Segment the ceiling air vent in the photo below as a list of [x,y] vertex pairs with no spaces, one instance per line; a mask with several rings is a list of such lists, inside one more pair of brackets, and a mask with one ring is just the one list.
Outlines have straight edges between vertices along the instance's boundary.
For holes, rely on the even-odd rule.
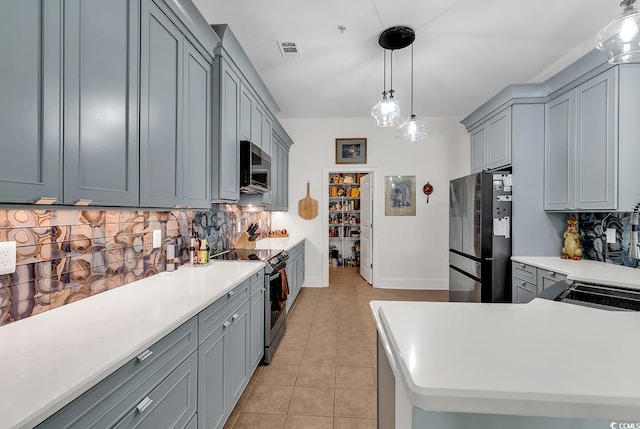
[[301,58],[301,53],[299,45],[299,42],[285,41],[278,41],[278,45],[283,58]]

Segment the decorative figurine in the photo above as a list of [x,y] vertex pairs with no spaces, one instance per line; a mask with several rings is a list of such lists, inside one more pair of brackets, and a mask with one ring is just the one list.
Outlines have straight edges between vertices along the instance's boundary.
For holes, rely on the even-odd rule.
[[562,259],[567,259],[580,260],[582,257],[582,253],[579,236],[578,229],[578,221],[575,216],[571,215],[567,221],[568,226],[566,230],[563,235],[564,239],[564,246],[562,249]]

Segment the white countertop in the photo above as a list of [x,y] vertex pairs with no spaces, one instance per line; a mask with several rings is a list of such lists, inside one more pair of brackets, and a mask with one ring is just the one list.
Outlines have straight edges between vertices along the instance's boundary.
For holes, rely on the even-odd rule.
[[289,237],[266,238],[256,241],[256,249],[283,249],[288,251],[290,250],[305,239],[304,237],[289,236]]
[[640,357],[640,312],[611,312],[538,299],[528,304],[429,303],[372,301],[371,306],[381,336],[386,337],[396,380],[400,377],[408,388],[412,405],[427,411],[432,411],[598,419],[640,420],[640,372],[637,368]]
[[613,264],[590,260],[580,260],[578,261],[553,257],[512,256],[512,261],[528,264],[547,270],[553,271],[567,275],[569,280],[573,280],[587,282],[640,289],[640,269],[632,268]]
[[214,262],[204,267],[183,266],[173,273],[162,273],[23,320],[0,327],[0,428],[30,428],[38,424],[202,310],[264,266],[261,262]]

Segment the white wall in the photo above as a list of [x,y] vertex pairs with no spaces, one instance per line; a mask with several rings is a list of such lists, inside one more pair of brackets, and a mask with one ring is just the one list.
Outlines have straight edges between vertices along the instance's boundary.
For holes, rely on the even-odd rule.
[[[367,165],[349,166],[375,171],[373,224],[374,228],[373,244],[374,286],[384,288],[429,289],[448,289],[448,180],[469,174],[469,136],[457,118],[427,118],[432,130],[424,141],[413,143],[404,143],[393,136],[394,128],[378,128],[373,118],[355,118],[351,119],[284,119],[280,121],[295,143],[290,152],[289,167],[289,213],[273,213],[272,228],[277,229],[285,228],[295,235],[301,234],[307,237],[305,286],[328,286],[323,254],[328,253],[327,222],[322,209],[328,205],[328,190],[324,189],[326,171],[340,171],[343,166],[335,164],[335,138],[367,137]],[[392,175],[416,175],[417,214],[413,217],[384,216],[384,176]],[[305,197],[307,180],[311,182],[311,196],[319,201],[319,216],[312,220],[304,220],[297,215],[298,201]],[[428,205],[421,188],[428,180],[435,188]]]

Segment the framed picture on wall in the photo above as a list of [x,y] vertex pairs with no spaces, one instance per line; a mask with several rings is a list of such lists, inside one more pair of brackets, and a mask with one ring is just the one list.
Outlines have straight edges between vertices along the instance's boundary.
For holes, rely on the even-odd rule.
[[416,181],[415,176],[385,176],[385,216],[416,216]]
[[336,138],[336,164],[366,164],[367,160],[367,138]]

